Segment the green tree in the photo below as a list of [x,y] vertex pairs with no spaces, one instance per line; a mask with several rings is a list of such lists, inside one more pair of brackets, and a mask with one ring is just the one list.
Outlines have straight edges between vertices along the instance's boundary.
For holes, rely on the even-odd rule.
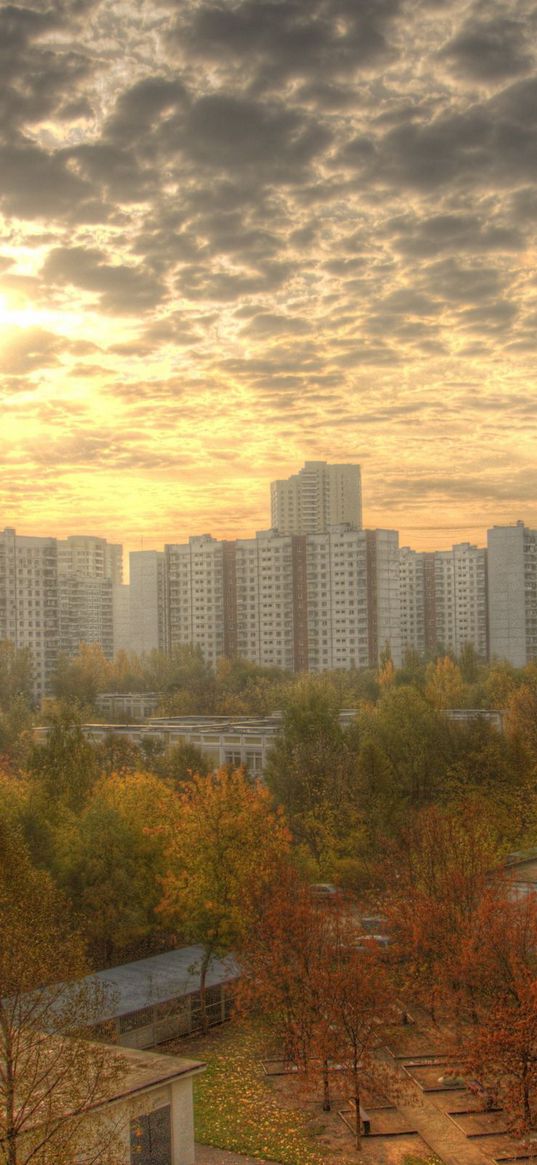
[[332,821],[336,818],[343,822],[353,802],[353,762],[339,718],[340,698],[328,679],[309,676],[300,679],[289,692],[283,715],[282,728],[269,754],[265,773],[267,784],[277,802],[283,805],[290,825],[296,836],[310,845],[315,857],[320,857],[313,826],[317,819],[322,826],[328,812]]
[[60,885],[69,896],[88,942],[92,961],[97,966],[110,965],[126,957],[140,957],[148,953],[154,939],[161,935],[162,924],[155,911],[161,896],[161,879],[164,873],[163,838],[157,827],[163,820],[173,821],[175,797],[156,776],[143,773],[112,774],[98,781],[83,811],[75,817],[65,817],[57,824],[54,836],[54,870]]
[[32,701],[33,677],[33,660],[30,648],[17,648],[10,640],[2,640],[0,644],[0,710],[8,712],[16,698],[22,698],[29,707]]
[[374,823],[377,835],[383,831],[382,813],[383,807],[386,815],[384,826],[387,832],[392,832],[408,815],[409,808],[418,809],[437,798],[451,754],[450,728],[444,716],[434,708],[416,688],[391,686],[384,693],[376,707],[366,706],[359,712],[360,748],[358,760],[358,772],[362,799],[366,820]]
[[82,808],[98,775],[95,751],[84,735],[80,714],[76,707],[65,705],[52,710],[47,717],[48,734],[45,744],[35,744],[28,762],[28,769],[36,788],[51,805],[60,804],[76,812]]
[[215,768],[214,764],[209,757],[193,744],[184,742],[165,752],[155,763],[155,771],[160,775],[173,783],[180,784],[191,779],[195,775],[205,776]]

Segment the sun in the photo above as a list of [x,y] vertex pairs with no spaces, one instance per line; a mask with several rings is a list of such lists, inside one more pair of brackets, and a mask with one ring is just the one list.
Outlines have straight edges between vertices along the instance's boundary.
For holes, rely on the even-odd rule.
[[0,329],[15,328],[32,328],[44,326],[43,312],[26,299],[18,302],[6,293],[0,291]]

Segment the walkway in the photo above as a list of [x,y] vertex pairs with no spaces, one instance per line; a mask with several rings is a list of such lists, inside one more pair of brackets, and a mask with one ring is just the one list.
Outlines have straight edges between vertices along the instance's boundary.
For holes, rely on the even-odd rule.
[[423,1093],[419,1086],[408,1078],[397,1065],[394,1065],[396,1076],[401,1080],[402,1086],[401,1097],[394,1100],[400,1113],[408,1123],[408,1128],[415,1128],[422,1138],[437,1155],[445,1165],[490,1165],[495,1161],[486,1150],[467,1138],[450,1119],[446,1114],[441,1111],[427,1095]]
[[267,1162],[259,1158],[253,1158],[230,1151],[224,1150],[214,1147],[196,1143],[195,1146],[195,1165],[277,1165],[272,1162]]

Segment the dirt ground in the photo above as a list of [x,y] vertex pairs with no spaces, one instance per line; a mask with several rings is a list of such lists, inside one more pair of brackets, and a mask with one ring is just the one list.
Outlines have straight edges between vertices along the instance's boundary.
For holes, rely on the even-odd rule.
[[372,1136],[362,1137],[360,1153],[356,1152],[354,1136],[339,1114],[344,1111],[351,1126],[354,1119],[354,1113],[343,1095],[336,1095],[344,1091],[341,1079],[334,1086],[334,1095],[330,1112],[323,1111],[320,1089],[315,1096],[310,1090],[306,1091],[294,1075],[283,1075],[269,1078],[267,1084],[276,1096],[282,1107],[300,1108],[310,1114],[309,1123],[319,1146],[325,1149],[327,1160],[335,1162],[348,1162],[354,1159],[361,1161],[366,1165],[401,1165],[408,1153],[426,1159],[430,1153],[427,1145],[419,1136],[408,1131],[408,1122],[402,1120],[396,1108],[380,1107],[389,1104],[388,1098],[365,1088],[361,1101],[371,1120]]

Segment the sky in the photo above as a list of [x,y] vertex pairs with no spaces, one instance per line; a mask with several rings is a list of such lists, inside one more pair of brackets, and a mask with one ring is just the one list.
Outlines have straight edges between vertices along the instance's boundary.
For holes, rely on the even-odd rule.
[[108,0],[0,5],[0,383],[3,433],[0,484],[1,523],[30,534],[98,533],[134,549],[158,547],[206,531],[218,537],[248,536],[270,525],[269,484],[314,459],[362,464],[365,524],[398,528],[402,543],[433,550],[466,539],[483,544],[487,525],[523,520],[537,527],[537,185],[537,10],[530,0]]

